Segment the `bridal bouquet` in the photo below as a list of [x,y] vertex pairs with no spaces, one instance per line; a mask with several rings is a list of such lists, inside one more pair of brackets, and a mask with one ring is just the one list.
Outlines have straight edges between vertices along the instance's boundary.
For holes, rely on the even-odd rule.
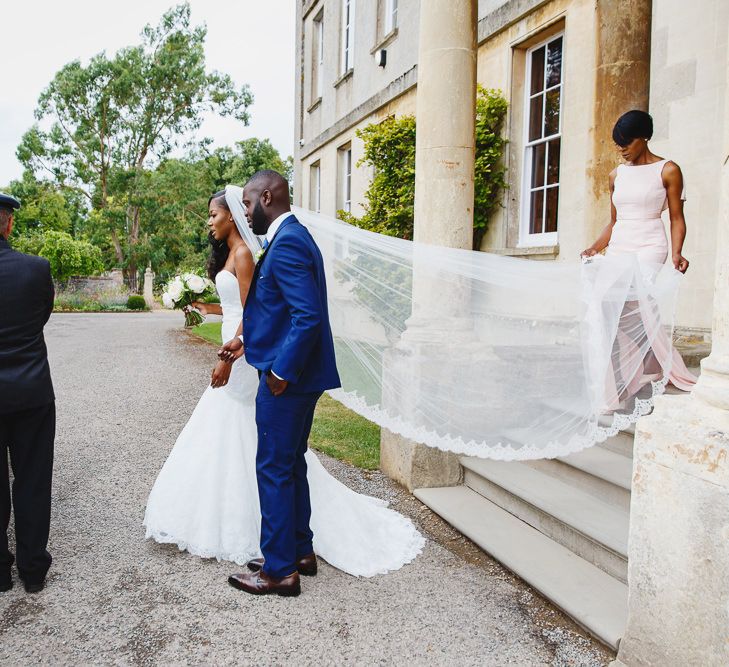
[[168,282],[162,295],[162,300],[165,307],[171,309],[179,309],[185,311],[185,327],[197,326],[203,322],[204,318],[200,313],[190,307],[193,301],[198,301],[215,294],[215,286],[209,279],[192,273],[185,274],[176,276]]

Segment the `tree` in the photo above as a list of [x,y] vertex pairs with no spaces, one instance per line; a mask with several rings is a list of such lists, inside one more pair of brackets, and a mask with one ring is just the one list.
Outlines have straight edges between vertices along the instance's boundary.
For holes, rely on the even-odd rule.
[[244,185],[251,176],[258,171],[265,169],[272,169],[282,174],[290,180],[293,165],[291,157],[283,159],[277,150],[268,139],[250,138],[236,143],[238,151],[234,153],[224,174],[224,182]]
[[135,288],[140,261],[139,244],[146,233],[141,215],[149,172],[175,148],[183,137],[188,137],[201,126],[205,110],[235,117],[247,125],[252,96],[247,85],[237,90],[230,77],[219,72],[206,72],[204,48],[206,27],[190,27],[190,7],[186,2],[166,12],[156,27],[148,26],[143,29],[141,44],[123,49],[110,58],[103,53],[96,56],[85,66],[76,60],[62,68],[40,97],[35,116],[39,123],[50,123],[50,129],[44,131],[38,123],[24,135],[16,155],[34,173],[49,172],[58,184],[81,192],[98,212],[94,222],[107,226],[117,263],[123,267],[131,288]]
[[56,231],[49,231],[43,234],[35,233],[20,237],[14,241],[14,247],[21,252],[38,255],[47,258],[51,266],[51,273],[55,281],[63,283],[73,276],[86,276],[98,274],[103,268],[101,253],[99,249],[88,242],[74,240],[68,233]]
[[36,179],[32,172],[26,170],[21,179],[11,182],[7,190],[21,202],[21,208],[14,214],[14,236],[50,230],[62,231],[73,233],[83,224],[86,211],[77,193],[63,190],[53,183]]

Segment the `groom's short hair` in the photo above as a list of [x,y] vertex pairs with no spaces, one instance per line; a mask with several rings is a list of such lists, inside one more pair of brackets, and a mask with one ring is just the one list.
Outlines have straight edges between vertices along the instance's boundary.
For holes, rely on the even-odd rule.
[[289,185],[287,179],[277,171],[269,169],[261,170],[253,174],[247,182],[246,187],[254,185],[264,185],[269,188],[279,186],[288,190]]

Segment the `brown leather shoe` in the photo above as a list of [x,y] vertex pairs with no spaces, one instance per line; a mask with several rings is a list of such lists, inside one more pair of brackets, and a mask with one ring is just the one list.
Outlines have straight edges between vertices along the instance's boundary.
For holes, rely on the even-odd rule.
[[254,595],[277,594],[281,596],[297,596],[301,593],[300,581],[298,572],[295,572],[288,576],[280,579],[271,578],[263,572],[259,571],[231,575],[228,579],[228,583],[235,588]]
[[[312,553],[311,554],[304,556],[297,560],[296,567],[299,574],[303,576],[316,576],[318,569],[316,554]],[[264,558],[258,558],[250,561],[247,564],[248,569],[253,572],[260,572],[265,562]]]

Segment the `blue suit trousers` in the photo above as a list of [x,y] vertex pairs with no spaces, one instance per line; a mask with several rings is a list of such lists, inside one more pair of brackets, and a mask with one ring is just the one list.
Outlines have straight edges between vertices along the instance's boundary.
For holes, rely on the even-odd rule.
[[261,550],[265,561],[264,572],[275,579],[287,576],[296,570],[297,559],[313,552],[313,534],[309,526],[311,511],[305,456],[316,404],[322,392],[300,394],[287,391],[275,398],[266,384],[266,374],[261,374],[256,401],[256,419],[258,434],[258,447],[256,461],[259,496],[261,512]]

